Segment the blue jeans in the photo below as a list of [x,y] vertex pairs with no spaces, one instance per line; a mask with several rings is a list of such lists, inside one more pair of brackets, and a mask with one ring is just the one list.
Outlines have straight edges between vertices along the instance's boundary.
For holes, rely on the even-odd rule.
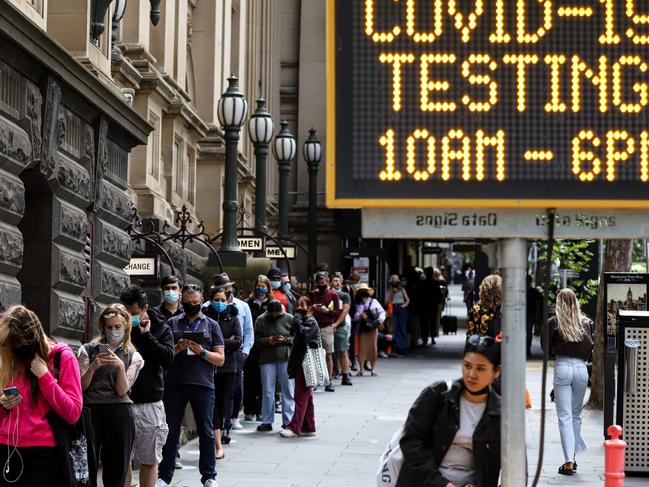
[[182,421],[187,403],[190,403],[195,420],[199,437],[199,470],[201,474],[201,484],[210,479],[216,479],[215,441],[213,427],[214,390],[207,387],[194,385],[173,384],[166,385],[163,399],[169,431],[167,439],[163,449],[163,459],[159,466],[159,478],[170,484],[173,477]]
[[396,348],[398,352],[405,352],[408,348],[408,311],[400,305],[394,305],[393,308],[392,318],[393,332],[393,346]]
[[282,424],[285,425],[291,421],[294,411],[294,384],[293,380],[289,379],[287,369],[288,361],[264,364],[260,365],[262,388],[262,424],[273,424],[275,412],[275,390],[277,379],[279,378],[281,394],[282,412]]
[[586,445],[581,435],[581,416],[584,398],[588,382],[588,371],[584,360],[569,357],[557,356],[554,371],[554,384],[556,409],[559,423],[559,429],[565,462],[574,462],[576,454],[586,451]]

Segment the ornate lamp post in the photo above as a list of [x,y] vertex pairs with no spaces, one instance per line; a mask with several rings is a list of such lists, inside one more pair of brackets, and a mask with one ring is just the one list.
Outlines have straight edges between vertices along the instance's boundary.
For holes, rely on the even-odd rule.
[[237,236],[237,176],[238,154],[238,144],[241,128],[244,123],[247,112],[247,102],[239,89],[237,76],[232,75],[228,80],[229,86],[218,102],[217,114],[219,121],[225,132],[225,173],[223,211],[223,234],[220,251],[239,255],[232,255],[238,264],[245,260],[245,255],[240,249]]
[[309,174],[309,195],[308,218],[308,249],[312,263],[317,263],[317,243],[316,239],[317,215],[317,178],[318,168],[322,155],[322,149],[320,141],[316,136],[316,130],[312,127],[309,131],[309,136],[305,142],[303,148],[303,155],[306,162]]
[[288,176],[290,172],[290,163],[295,158],[297,150],[295,138],[288,129],[288,122],[284,120],[280,122],[281,128],[279,133],[276,137],[274,143],[274,151],[276,159],[278,163],[279,177],[279,210],[280,232],[280,240],[288,238]]
[[248,122],[248,129],[251,140],[253,142],[256,161],[255,227],[255,233],[259,235],[264,235],[268,232],[266,215],[267,195],[267,162],[269,151],[269,145],[273,138],[274,126],[271,115],[266,109],[266,103],[264,99],[260,97],[256,102],[257,106],[256,110]]

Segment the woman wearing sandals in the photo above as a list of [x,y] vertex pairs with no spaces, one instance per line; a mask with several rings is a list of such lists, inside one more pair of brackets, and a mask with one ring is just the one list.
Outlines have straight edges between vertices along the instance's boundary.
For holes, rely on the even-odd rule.
[[363,376],[363,368],[367,360],[371,362],[371,376],[376,376],[376,365],[378,352],[377,348],[378,328],[385,322],[385,311],[377,300],[372,297],[374,290],[364,283],[361,283],[357,289],[355,295],[356,308],[354,316],[354,320],[358,322],[359,344],[359,371],[356,376]]
[[586,450],[586,445],[581,435],[581,416],[584,398],[588,382],[588,374],[586,362],[591,357],[593,348],[592,331],[592,321],[581,312],[579,302],[574,292],[569,289],[563,289],[558,294],[556,304],[556,315],[548,319],[549,335],[549,343],[542,342],[543,348],[548,347],[550,355],[556,357],[554,372],[555,403],[559,422],[559,429],[565,462],[559,469],[559,474],[572,475],[577,471],[576,455]]

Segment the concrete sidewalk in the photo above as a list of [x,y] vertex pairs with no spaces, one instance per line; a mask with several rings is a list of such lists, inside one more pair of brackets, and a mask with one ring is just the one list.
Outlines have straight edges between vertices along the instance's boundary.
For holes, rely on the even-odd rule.
[[[218,463],[218,483],[223,487],[373,487],[380,455],[393,433],[404,420],[412,403],[423,387],[434,381],[459,377],[463,335],[440,337],[436,346],[423,348],[408,357],[380,360],[377,369],[379,377],[354,377],[354,387],[337,387],[335,393],[317,392],[315,401],[318,436],[314,438],[283,439],[278,434],[279,424],[275,424],[275,432],[263,434],[255,432],[257,423],[244,423],[244,431],[233,432],[233,443],[226,447],[226,458]],[[554,405],[548,401],[545,454],[540,486],[603,486],[602,413],[593,411],[584,411],[584,435],[590,450],[578,458],[579,473],[571,477],[559,476],[556,471],[563,461]],[[537,463],[540,419],[541,361],[529,361],[527,383],[533,398],[534,408],[527,413],[527,438],[530,472],[534,473]],[[198,461],[198,443],[194,440],[182,449],[181,456],[186,469],[177,471],[172,486],[200,486],[200,476],[196,468]],[[647,484],[647,479],[636,478],[626,480],[625,486],[636,487]],[[551,388],[552,371],[550,368],[548,392]]]

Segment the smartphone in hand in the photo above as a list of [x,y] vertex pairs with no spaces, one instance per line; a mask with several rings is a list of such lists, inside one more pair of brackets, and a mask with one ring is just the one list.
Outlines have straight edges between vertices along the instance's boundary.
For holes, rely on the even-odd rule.
[[19,391],[17,387],[13,386],[13,387],[4,388],[3,391],[4,395],[8,397],[9,396],[16,396],[20,395]]
[[109,348],[108,344],[102,343],[98,343],[100,344],[97,344],[95,349],[97,354],[107,353],[109,349]]

